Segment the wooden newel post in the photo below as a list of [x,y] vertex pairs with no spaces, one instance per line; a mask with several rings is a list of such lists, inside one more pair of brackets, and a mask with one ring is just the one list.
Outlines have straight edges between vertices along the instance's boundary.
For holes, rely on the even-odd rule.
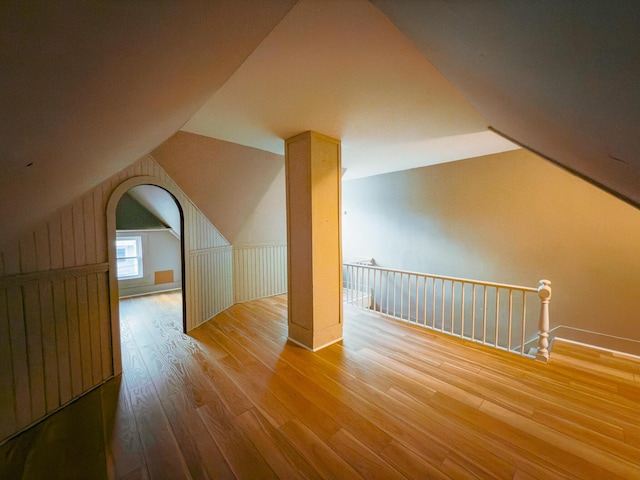
[[538,350],[536,355],[536,359],[547,363],[549,359],[549,304],[552,292],[551,287],[551,281],[542,279],[538,288],[538,295],[541,300],[539,323],[539,329]]

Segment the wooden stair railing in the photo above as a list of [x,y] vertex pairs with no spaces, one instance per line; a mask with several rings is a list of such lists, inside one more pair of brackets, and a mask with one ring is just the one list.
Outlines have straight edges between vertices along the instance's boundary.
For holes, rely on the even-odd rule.
[[[525,356],[534,357],[540,361],[547,362],[549,358],[549,304],[551,296],[551,281],[541,279],[537,288],[520,286],[385,268],[375,266],[372,259],[355,261],[344,264],[344,300],[347,304],[374,311],[386,316]],[[536,295],[540,301],[538,331],[533,330],[536,326],[527,320],[535,317],[535,304],[526,298]],[[537,336],[537,348],[535,354],[527,350],[526,346]]]

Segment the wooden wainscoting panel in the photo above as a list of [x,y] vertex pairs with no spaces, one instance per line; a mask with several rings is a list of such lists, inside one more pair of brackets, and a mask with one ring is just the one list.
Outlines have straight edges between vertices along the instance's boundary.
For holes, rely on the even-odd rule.
[[234,303],[239,303],[269,296],[285,293],[287,289],[287,257],[286,244],[233,246],[233,255]]
[[42,332],[39,302],[39,293],[38,282],[32,281],[22,286],[24,309],[24,320],[26,327],[26,333],[28,376],[30,385],[31,417],[33,419],[44,416],[47,412],[46,403],[44,369],[44,363],[42,345]]
[[67,330],[69,341],[69,359],[71,371],[71,378],[72,394],[74,398],[83,392],[82,373],[82,368],[81,341],[79,323],[78,299],[76,286],[77,282],[75,277],[69,277],[65,279],[65,286],[67,314]]
[[13,389],[15,396],[16,419],[18,428],[22,428],[28,425],[32,421],[31,408],[31,398],[27,348],[27,338],[24,321],[23,300],[21,287],[17,286],[13,286],[6,289],[11,351],[13,378],[14,384]]
[[[12,348],[0,348],[0,389],[0,438],[5,438],[17,430],[17,420],[14,387],[14,375],[12,361]],[[8,306],[6,289],[0,289],[0,338],[4,338],[9,339],[11,334],[10,330]]]
[[98,293],[99,329],[101,343],[100,347],[101,359],[102,379],[110,378],[113,374],[112,339],[109,298],[108,283],[108,273],[97,274],[98,288]]
[[101,351],[102,347],[100,321],[100,302],[98,288],[98,274],[91,274],[86,277],[87,283],[87,295],[89,310],[88,318],[89,322],[89,335],[90,341],[92,385],[96,385],[103,379]]
[[46,412],[50,413],[60,406],[59,372],[56,336],[52,284],[49,280],[39,282],[39,300],[41,319],[42,348],[43,356],[44,378],[46,406]]
[[72,390],[72,381],[70,357],[69,336],[67,316],[67,305],[65,297],[65,282],[61,279],[52,280],[53,303],[54,307],[53,315],[54,317],[54,322],[57,364],[59,375],[59,388],[60,404],[65,404],[70,401],[73,395]]

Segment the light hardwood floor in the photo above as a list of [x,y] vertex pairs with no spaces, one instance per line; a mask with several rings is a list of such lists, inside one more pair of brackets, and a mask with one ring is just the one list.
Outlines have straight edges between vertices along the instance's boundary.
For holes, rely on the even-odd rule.
[[239,304],[185,336],[180,332],[180,294],[164,294],[121,301],[121,314],[124,373],[6,445],[0,447],[0,478],[142,478],[165,479],[200,478],[367,478],[511,478],[640,479],[640,362],[634,358],[557,341],[550,362],[546,365],[345,307],[344,340],[315,354],[286,342],[286,295]]

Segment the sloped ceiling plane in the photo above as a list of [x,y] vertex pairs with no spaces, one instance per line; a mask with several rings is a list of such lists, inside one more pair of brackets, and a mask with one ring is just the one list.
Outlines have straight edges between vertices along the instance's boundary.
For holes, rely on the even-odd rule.
[[11,1],[0,4],[0,214],[3,242],[10,242],[44,218],[151,151],[180,129],[281,154],[284,138],[310,128],[342,139],[347,174],[354,177],[477,156],[516,148],[505,136],[592,180],[638,207],[640,200],[640,3],[630,0],[564,2],[516,0],[491,1],[341,0],[214,1],[125,2]]

